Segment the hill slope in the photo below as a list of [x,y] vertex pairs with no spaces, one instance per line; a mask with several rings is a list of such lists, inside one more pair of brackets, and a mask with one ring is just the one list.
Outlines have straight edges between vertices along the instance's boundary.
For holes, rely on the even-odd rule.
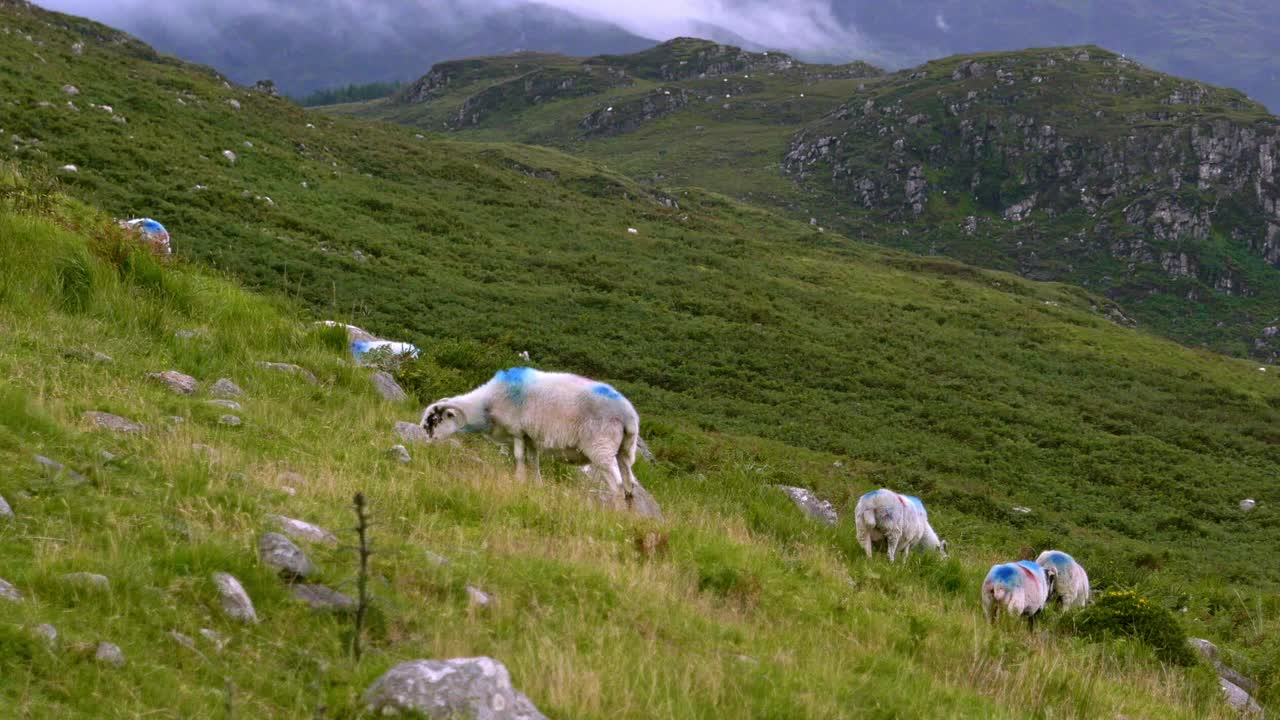
[[[606,63],[615,81],[562,88],[525,83],[546,60],[489,58],[441,65],[396,99],[331,108],[336,113],[383,119],[490,140],[511,139],[554,146],[594,159],[644,181],[702,186],[886,245],[1083,286],[1111,297],[1143,324],[1187,344],[1274,361],[1280,316],[1280,215],[1275,171],[1280,133],[1275,117],[1237,92],[1162,75],[1095,46],[950,58],[880,78],[871,70],[795,64],[783,56],[774,58],[695,40],[680,40],[631,56],[556,62],[556,68],[586,71]],[[722,60],[704,64],[704,75],[655,74],[656,83],[626,82],[635,67],[653,66],[655,55],[673,69],[690,52]],[[525,91],[524,103],[497,102],[495,89],[505,85]]]
[[[423,366],[404,375],[425,398],[454,392],[526,348],[540,365],[606,377],[636,401],[661,462],[640,474],[671,515],[673,567],[640,564],[628,550],[641,524],[581,512],[582,487],[565,472],[548,493],[506,485],[499,456],[428,448],[422,474],[404,475],[381,456],[393,418],[414,412],[374,403],[332,343],[298,331],[292,320],[188,271],[143,272],[115,290],[119,269],[29,213],[50,204],[40,187],[11,191],[4,323],[20,341],[11,347],[5,453],[25,471],[0,488],[33,525],[4,530],[15,584],[69,606],[80,596],[53,589],[62,572],[101,562],[146,598],[173,587],[189,609],[151,616],[129,599],[121,626],[143,648],[169,626],[202,627],[213,566],[230,566],[279,612],[288,600],[252,560],[251,544],[267,508],[305,514],[337,529],[355,478],[397,512],[387,534],[451,548],[468,558],[459,573],[438,581],[412,557],[387,578],[402,620],[386,627],[386,655],[333,682],[334,705],[350,712],[361,686],[396,657],[491,652],[514,666],[519,684],[553,716],[650,716],[655,702],[667,702],[673,716],[833,716],[871,696],[888,715],[946,707],[952,715],[1019,715],[1008,707],[1058,707],[1062,714],[1200,715],[1216,708],[1209,678],[1165,671],[1132,644],[1094,647],[1052,636],[1023,648],[1017,637],[978,629],[973,589],[989,563],[1055,544],[1086,558],[1100,588],[1139,587],[1198,632],[1231,643],[1234,662],[1263,682],[1263,698],[1276,686],[1276,566],[1258,561],[1275,545],[1276,377],[1249,363],[1190,351],[1108,321],[1106,302],[1075,289],[866,246],[700,191],[655,191],[582,160],[537,148],[418,139],[409,130],[318,116],[158,55],[98,25],[6,5],[0,19],[27,44],[0,44],[12,155],[34,176],[74,161],[64,189],[115,214],[148,214],[166,221],[181,252],[311,307],[428,348]],[[816,531],[769,484],[805,484],[847,511],[862,491],[884,484],[923,495],[960,560],[893,572],[855,558],[848,527]],[[165,434],[121,441],[147,462],[128,471],[119,499],[82,498],[87,516],[43,511],[37,469],[23,459],[43,448],[85,472],[96,463],[99,435],[69,430],[89,408],[134,415]],[[234,375],[265,402],[261,434],[221,428],[203,407],[144,384],[142,374],[170,365],[207,380]],[[167,529],[99,517],[143,495],[154,508],[180,507],[213,558],[198,562],[172,549]],[[83,708],[93,701],[53,686],[65,659],[32,666],[33,642],[14,630],[14,697],[36,682],[43,702]],[[243,667],[235,675],[270,715],[315,709],[298,674],[277,690]],[[324,390],[301,390],[254,367],[257,359],[294,359],[321,373]],[[130,708],[167,706],[165,691],[206,699],[218,676],[176,684],[167,663],[152,697],[132,696]],[[244,481],[274,483],[280,456],[304,478],[320,478],[296,505]],[[466,613],[460,588],[478,577],[513,601],[493,617]],[[192,441],[232,447],[225,473],[184,475]],[[53,360],[59,347],[86,344],[122,358],[109,371]],[[269,653],[305,612],[259,636],[254,662],[292,662],[289,652]],[[38,542],[84,537],[84,562],[55,563]],[[686,654],[714,647],[722,671],[691,678]],[[759,671],[733,671],[736,654],[773,656]],[[70,620],[87,637],[105,612],[97,607]],[[341,649],[317,629],[315,657],[335,659]],[[48,617],[42,601],[16,609],[25,625]],[[94,224],[52,213],[56,224],[92,236]],[[438,598],[443,622],[418,614],[425,598]],[[131,545],[88,529],[125,525]],[[204,328],[209,339],[186,345],[173,332]],[[860,597],[845,603],[843,570],[853,574]],[[654,657],[646,672],[627,674],[634,657]],[[892,622],[884,619],[903,603],[920,611]],[[1245,495],[1260,501],[1248,516],[1234,508]],[[170,436],[163,417],[191,418]],[[231,518],[204,508],[217,497]],[[849,664],[831,664],[852,643]]]

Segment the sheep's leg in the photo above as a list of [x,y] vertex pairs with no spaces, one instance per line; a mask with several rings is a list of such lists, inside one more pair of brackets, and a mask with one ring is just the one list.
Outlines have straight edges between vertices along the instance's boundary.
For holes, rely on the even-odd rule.
[[859,539],[866,554],[868,559],[871,559],[873,555],[873,541],[869,532],[864,532]]
[[897,534],[891,533],[886,537],[888,558],[890,563],[895,562],[896,554],[901,535]]
[[623,495],[628,501],[631,497],[624,493],[623,481],[615,456],[611,453],[598,453],[596,457],[591,458],[592,464],[596,471],[607,479],[611,490],[614,495]]
[[634,496],[634,490],[637,483],[635,477],[632,467],[635,457],[632,449],[624,440],[624,444],[617,454],[616,461],[624,486],[625,497],[629,500]]
[[902,552],[901,558],[905,562],[909,555],[912,545],[908,542],[901,542],[900,545]]
[[522,483],[526,481],[526,471],[524,459],[524,455],[525,445],[523,436],[517,436],[512,439],[512,449],[516,464],[516,477],[517,481]]
[[536,443],[531,438],[526,438],[528,459],[533,471],[533,480],[535,484],[542,485],[542,479],[540,467],[540,458],[539,449]]

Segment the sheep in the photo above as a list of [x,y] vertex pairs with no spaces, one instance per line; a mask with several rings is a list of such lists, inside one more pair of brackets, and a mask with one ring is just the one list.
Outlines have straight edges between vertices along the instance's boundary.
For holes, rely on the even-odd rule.
[[595,472],[603,474],[615,492],[622,491],[630,503],[636,482],[633,470],[639,433],[639,416],[629,401],[610,385],[568,373],[544,372],[525,367],[517,367],[497,372],[491,380],[463,395],[439,400],[425,409],[420,423],[432,441],[461,432],[477,432],[502,445],[510,445],[516,464],[516,478],[524,482],[526,451],[537,482],[541,481],[539,453],[544,451],[569,462],[590,464]]
[[1034,619],[1045,607],[1053,588],[1057,570],[1051,566],[1047,568],[1028,560],[993,565],[982,585],[981,593],[984,613],[993,625],[995,621],[999,605],[1003,605],[1012,616],[1023,615],[1027,617],[1029,628],[1034,628]]
[[1048,550],[1037,556],[1036,563],[1045,568],[1052,568],[1056,573],[1054,584],[1054,593],[1060,607],[1067,609],[1084,606],[1090,600],[1090,586],[1087,574],[1082,566],[1068,554],[1055,550]]
[[899,548],[905,560],[912,548],[919,547],[925,550],[937,550],[943,557],[947,557],[947,543],[940,540],[930,524],[923,503],[916,497],[897,493],[887,489],[879,489],[864,494],[859,500],[855,509],[856,534],[868,557],[872,557],[873,543],[883,539],[886,543],[889,562],[894,562]]

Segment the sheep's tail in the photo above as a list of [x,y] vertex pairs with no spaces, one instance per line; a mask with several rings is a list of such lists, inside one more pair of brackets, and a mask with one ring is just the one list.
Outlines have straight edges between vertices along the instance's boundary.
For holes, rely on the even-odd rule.
[[616,459],[625,494],[629,499],[633,494],[637,482],[632,468],[636,458],[639,439],[639,416],[633,412],[629,416],[624,418],[622,423],[623,434]]

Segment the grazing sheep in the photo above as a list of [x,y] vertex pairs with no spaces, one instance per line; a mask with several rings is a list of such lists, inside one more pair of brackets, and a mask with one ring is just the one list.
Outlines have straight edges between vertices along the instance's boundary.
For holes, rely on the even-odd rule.
[[441,439],[458,432],[478,432],[503,445],[510,444],[515,458],[517,479],[524,480],[526,450],[536,479],[540,481],[539,453],[545,451],[570,462],[590,464],[594,471],[606,477],[615,491],[623,491],[629,501],[636,481],[632,471],[639,431],[639,417],[630,402],[611,386],[573,374],[543,372],[529,368],[518,367],[500,371],[489,381],[466,394],[437,401],[425,409],[420,423],[431,439]]
[[1044,567],[1028,560],[1011,563],[997,564],[992,567],[982,585],[982,602],[984,614],[994,624],[998,610],[997,605],[1003,605],[1011,615],[1026,615],[1030,629],[1034,627],[1034,618],[1045,608],[1049,596],[1053,589],[1056,573],[1053,567]]
[[879,489],[864,494],[859,500],[855,509],[856,534],[868,557],[872,556],[873,544],[883,539],[886,543],[889,561],[894,563],[899,548],[905,560],[912,548],[919,547],[925,550],[937,550],[943,557],[947,557],[947,543],[939,539],[929,523],[926,510],[919,498],[900,494],[887,489]]
[[1046,569],[1051,568],[1056,572],[1053,590],[1061,607],[1068,609],[1085,606],[1090,598],[1090,586],[1088,577],[1083,567],[1068,554],[1055,550],[1048,550],[1038,556],[1035,562]]

